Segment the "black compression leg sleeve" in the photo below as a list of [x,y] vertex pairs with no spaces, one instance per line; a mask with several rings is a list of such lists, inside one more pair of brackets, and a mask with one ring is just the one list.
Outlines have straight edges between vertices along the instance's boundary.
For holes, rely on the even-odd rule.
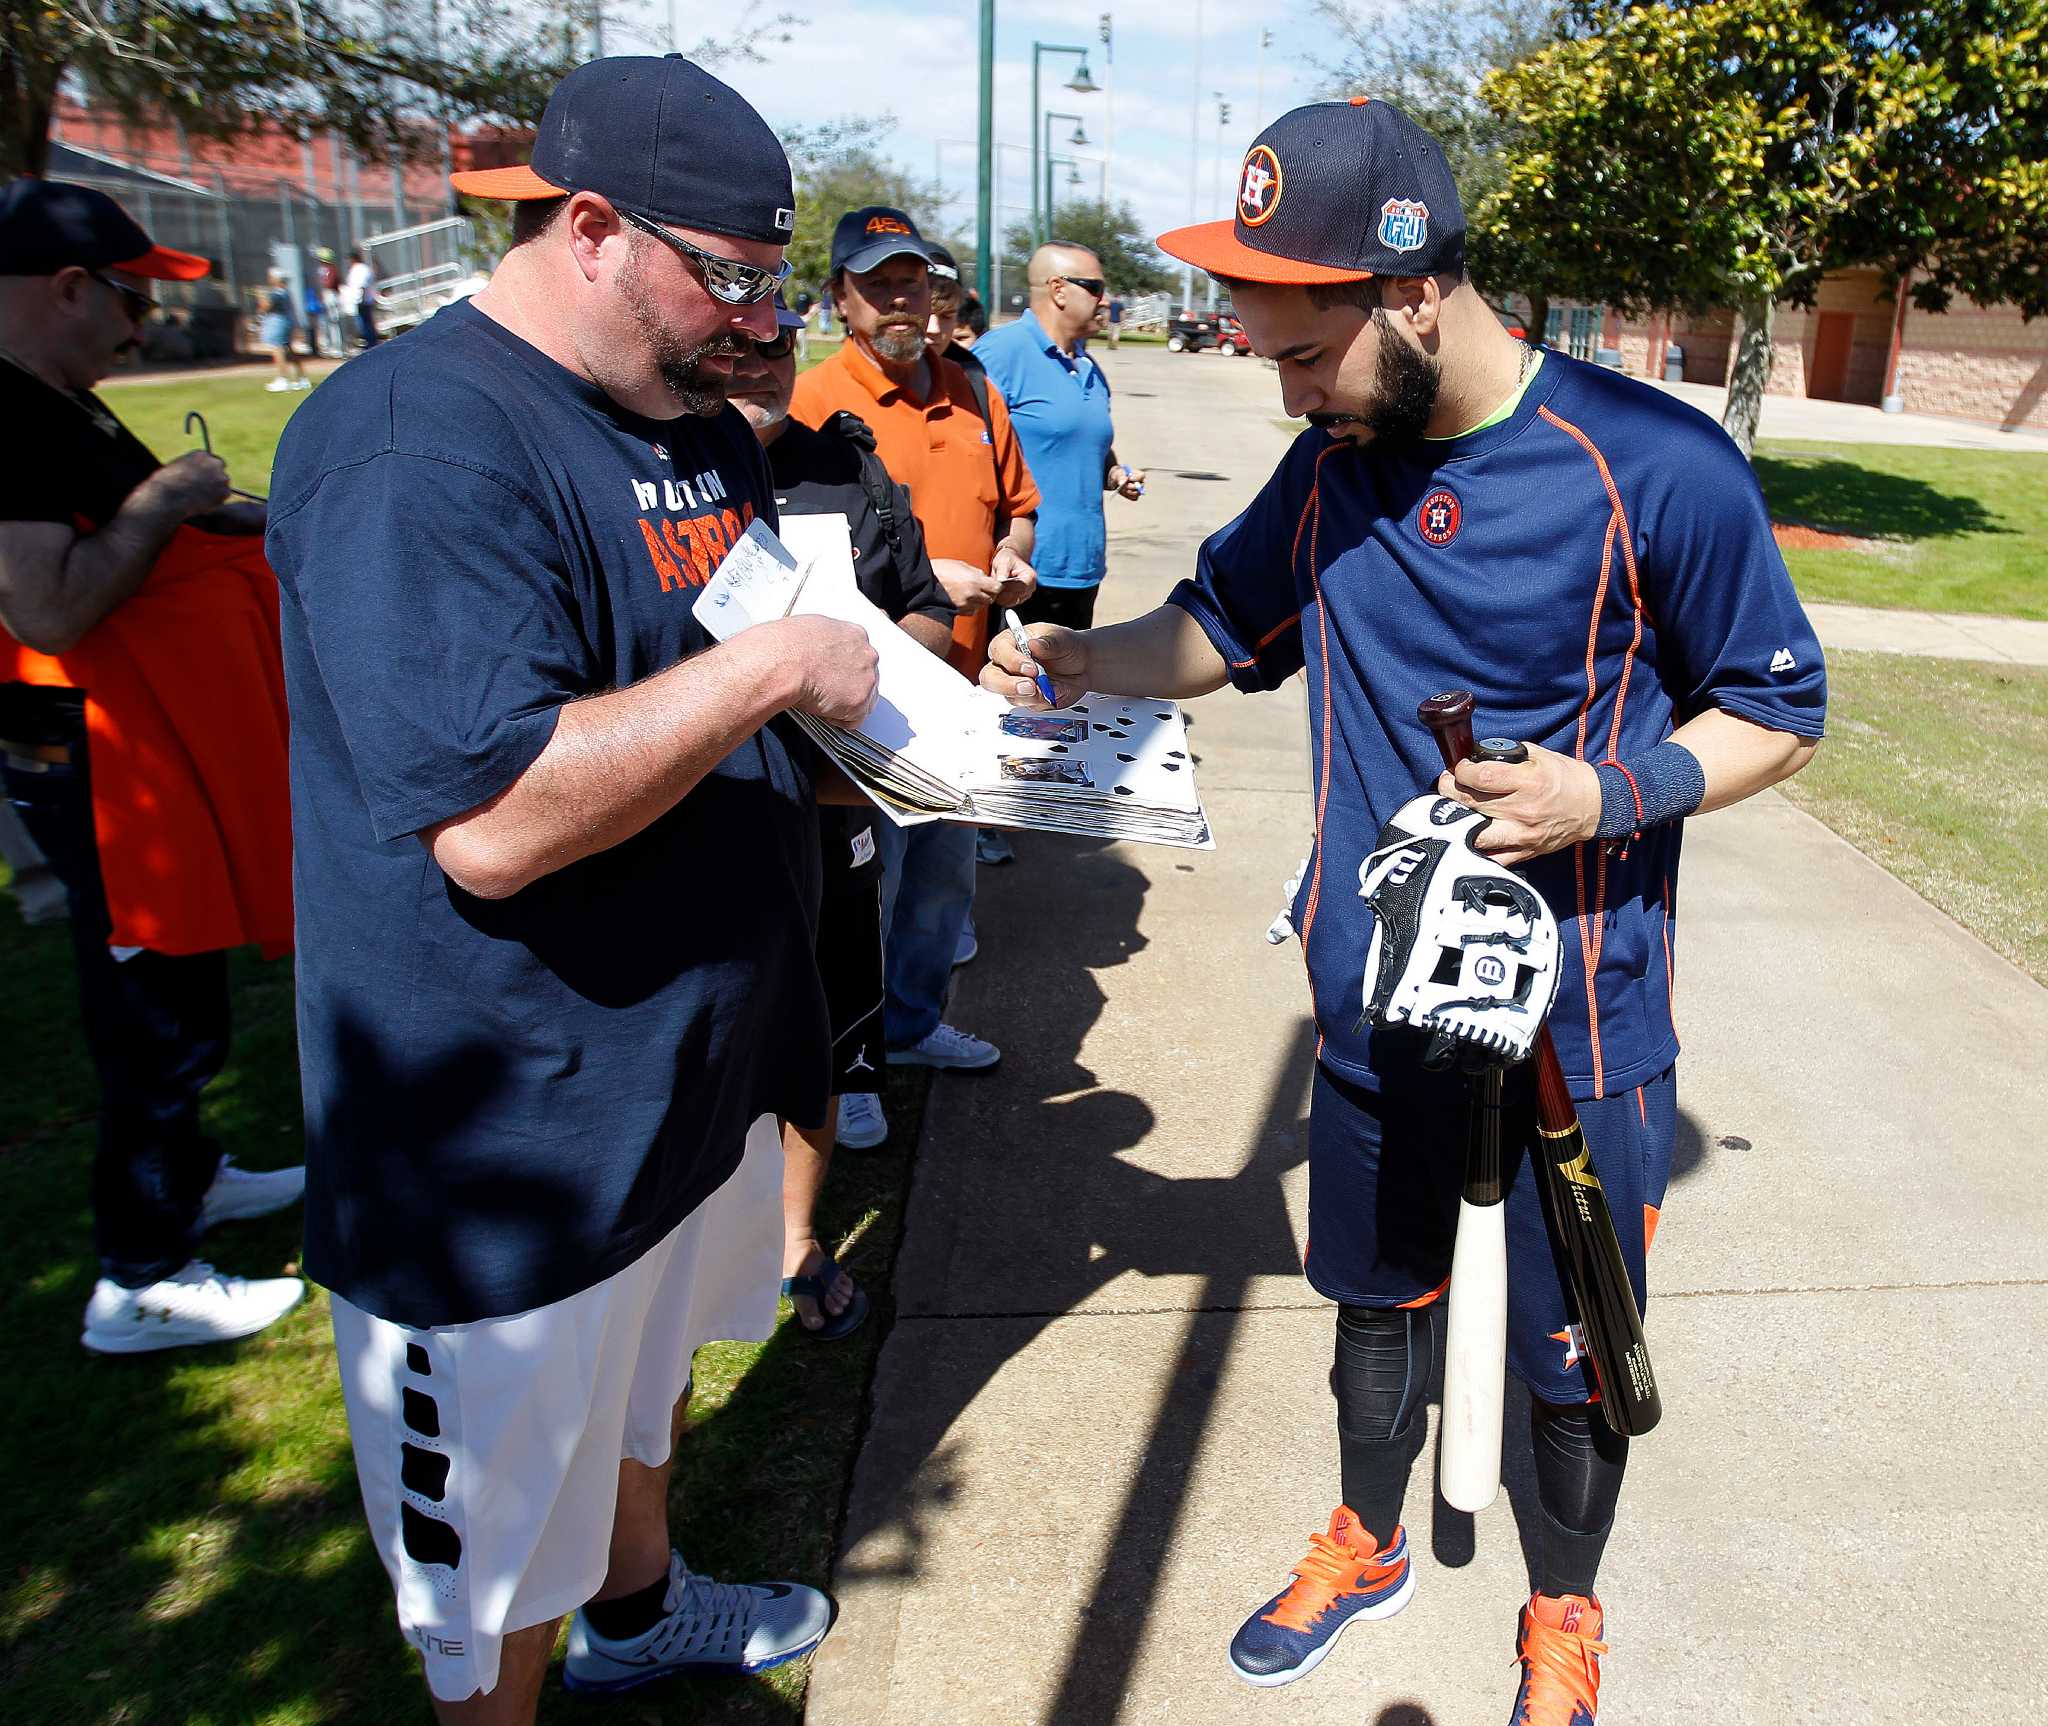
[[1378,1545],[1385,1546],[1398,1526],[1408,1480],[1424,1429],[1413,1417],[1426,1395],[1432,1359],[1431,1308],[1387,1310],[1339,1306],[1335,1358],[1331,1381],[1336,1400],[1344,1501]]
[[1530,1397],[1531,1430],[1541,1523],[1538,1593],[1592,1595],[1599,1563],[1609,1536],[1628,1455],[1629,1439],[1613,1431],[1593,1405],[1558,1406]]

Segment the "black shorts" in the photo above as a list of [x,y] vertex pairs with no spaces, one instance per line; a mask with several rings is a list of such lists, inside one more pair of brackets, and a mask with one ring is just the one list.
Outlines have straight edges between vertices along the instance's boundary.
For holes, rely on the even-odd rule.
[[881,909],[881,869],[874,828],[885,818],[873,809],[831,808],[819,810],[823,860],[823,886],[815,954],[826,994],[833,1038],[832,1093],[871,1092],[880,1088],[884,985]]

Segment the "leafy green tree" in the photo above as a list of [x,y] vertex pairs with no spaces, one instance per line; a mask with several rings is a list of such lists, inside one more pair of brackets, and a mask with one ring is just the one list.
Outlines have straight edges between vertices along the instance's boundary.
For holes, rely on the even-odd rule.
[[1567,265],[1561,291],[1629,312],[1734,306],[1743,321],[1724,424],[1750,450],[1771,368],[1774,310],[1780,302],[1811,305],[1826,270],[1867,264],[1895,276],[1924,270],[1915,299],[1940,310],[1959,292],[1980,303],[2014,300],[2029,318],[2048,308],[2048,0],[1955,0],[1911,10],[1853,0],[1703,0],[1587,12],[1585,30],[1483,80],[1485,98],[1521,131],[1502,186],[1481,212],[1490,237],[1539,246]]
[[[589,55],[602,23],[601,0],[573,0],[563,8],[516,8],[500,0],[379,0],[378,4],[314,6],[299,0],[0,0],[0,181],[44,170],[56,94],[67,78],[81,81],[93,103],[135,119],[161,114],[203,137],[228,138],[262,124],[339,135],[364,157],[438,156],[444,123],[479,117],[531,124],[564,71]],[[767,44],[787,40],[798,19],[749,7],[724,34],[707,38],[689,52],[702,63],[763,58]]]
[[[1052,226],[1053,239],[1087,248],[1100,258],[1106,280],[1115,291],[1135,294],[1168,288],[1176,277],[1153,247],[1133,208],[1125,203],[1106,204],[1099,200],[1081,199],[1056,204]],[[1028,222],[1010,223],[1004,235],[1003,285],[1005,299],[1025,292],[1026,271],[1034,243]]]
[[797,195],[795,233],[785,252],[792,269],[792,285],[817,291],[829,276],[830,241],[840,215],[872,204],[902,209],[928,237],[948,243],[940,225],[941,205],[937,188],[892,164],[881,152],[896,121],[887,116],[851,117],[784,131],[780,136],[792,163]]
[[1528,298],[1534,333],[1542,331],[1558,266],[1534,236],[1473,221],[1502,186],[1520,137],[1520,124],[1483,100],[1480,81],[1490,72],[1512,66],[1557,38],[1566,22],[1558,0],[1445,0],[1430,6],[1393,6],[1361,0],[1316,0],[1312,10],[1327,48],[1311,60],[1323,98],[1363,96],[1393,104],[1430,131],[1441,143],[1468,215],[1469,275],[1497,310],[1505,312],[1513,294]]

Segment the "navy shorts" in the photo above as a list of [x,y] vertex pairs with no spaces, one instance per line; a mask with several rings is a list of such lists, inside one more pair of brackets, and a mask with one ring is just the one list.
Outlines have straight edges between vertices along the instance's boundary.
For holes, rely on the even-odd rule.
[[[1388,1075],[1377,1093],[1353,1084],[1317,1063],[1310,1128],[1310,1221],[1304,1271],[1315,1290],[1340,1304],[1376,1308],[1422,1307],[1440,1298],[1448,1283],[1468,1139],[1468,1086],[1464,1077],[1409,1067]],[[1507,1075],[1503,1139],[1509,1290],[1507,1367],[1541,1398],[1560,1405],[1590,1401],[1595,1387],[1575,1340],[1562,1260],[1555,1250],[1529,1151],[1535,1132],[1532,1063],[1523,1063]],[[1578,1107],[1592,1162],[1601,1179],[1640,1309],[1647,1304],[1645,1260],[1669,1179],[1676,1127],[1675,1070],[1668,1069],[1648,1084]]]

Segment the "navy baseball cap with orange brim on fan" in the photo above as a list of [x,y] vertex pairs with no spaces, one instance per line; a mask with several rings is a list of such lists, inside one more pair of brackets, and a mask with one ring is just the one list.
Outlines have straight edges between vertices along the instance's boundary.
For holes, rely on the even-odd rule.
[[206,258],[154,244],[146,232],[110,197],[96,189],[65,182],[23,178],[0,190],[0,276],[47,276],[69,267],[119,270],[135,276],[161,280],[194,281],[209,275],[212,265]]
[[1454,179],[1436,140],[1409,117],[1385,103],[1357,97],[1291,109],[1263,131],[1243,157],[1233,218],[1180,228],[1158,236],[1158,248],[1213,275],[1269,285],[1320,285],[1357,281],[1376,276],[1414,277],[1463,271],[1465,220]]
[[737,92],[680,55],[624,56],[594,60],[571,70],[552,93],[537,129],[531,161],[525,165],[459,172],[449,178],[458,191],[481,198],[516,201],[562,197],[577,190],[597,193],[618,208],[663,224],[771,244],[787,244],[794,231],[794,188],[787,156],[771,128]]

